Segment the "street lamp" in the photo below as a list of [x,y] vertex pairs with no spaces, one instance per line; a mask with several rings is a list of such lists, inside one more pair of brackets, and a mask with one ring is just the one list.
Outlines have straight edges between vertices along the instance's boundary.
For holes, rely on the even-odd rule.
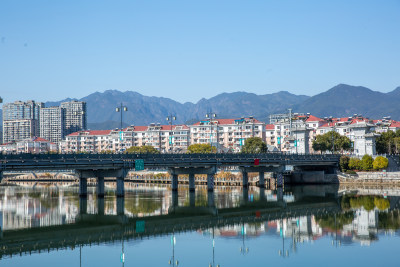
[[242,223],[241,234],[242,232],[242,247],[241,245],[240,250],[241,254],[245,255],[249,252],[249,248],[245,246],[245,242],[246,228],[244,225],[244,223]]
[[172,122],[176,120],[176,116],[170,115],[169,114],[166,118],[167,122],[168,121],[170,125],[170,132],[169,139],[170,149],[172,153],[173,151],[173,144],[172,127]]
[[122,101],[119,107],[116,107],[116,112],[120,112],[121,113],[120,126],[121,131],[122,129],[122,125],[123,111],[126,111],[124,112],[128,111],[127,107],[122,105]]
[[209,113],[206,113],[205,117],[209,120],[210,126],[210,139],[211,153],[212,151],[212,118],[216,118],[217,116],[217,114],[211,112],[207,112]]

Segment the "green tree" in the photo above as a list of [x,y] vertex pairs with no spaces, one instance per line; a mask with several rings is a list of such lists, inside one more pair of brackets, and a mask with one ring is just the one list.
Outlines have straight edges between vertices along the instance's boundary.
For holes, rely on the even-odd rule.
[[[188,149],[187,153],[211,153],[211,145],[209,144],[193,144],[189,146]],[[213,153],[216,152],[216,147],[214,146],[213,145],[212,150]]]
[[400,129],[395,132],[391,131],[383,132],[376,140],[376,150],[378,154],[391,154],[397,152],[399,152],[400,148],[400,138],[399,140],[400,134]]
[[373,166],[373,160],[372,156],[365,154],[367,155],[364,155],[360,163],[360,169],[365,171],[369,171],[372,170]]
[[344,155],[340,157],[339,165],[342,172],[346,172],[346,170],[349,170],[349,164],[350,158],[347,156]]
[[252,137],[247,139],[246,138],[244,146],[242,148],[242,153],[263,153],[267,152],[267,148],[266,143],[263,142],[261,138],[257,137]]
[[318,135],[314,141],[313,140],[312,146],[315,151],[321,151],[321,153],[326,151],[330,151],[335,150],[332,152],[339,151],[341,152],[350,150],[351,146],[351,142],[349,138],[345,136],[341,136],[340,134],[335,131],[331,131],[322,135]]
[[144,145],[146,146],[133,146],[127,149],[126,149],[125,153],[139,154],[142,153],[153,154],[157,154],[160,152],[152,146],[148,146]]
[[354,170],[359,170],[360,168],[360,159],[356,158],[352,157],[354,158],[350,158],[349,163],[348,165],[349,169]]
[[382,156],[378,156],[378,158],[377,156],[373,162],[373,169],[378,170],[386,169],[388,166],[388,159]]

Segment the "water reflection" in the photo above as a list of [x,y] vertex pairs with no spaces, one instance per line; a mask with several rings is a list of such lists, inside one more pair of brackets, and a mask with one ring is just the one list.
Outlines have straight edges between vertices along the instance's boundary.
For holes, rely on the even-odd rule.
[[[355,244],[370,246],[373,242],[377,242],[382,234],[394,234],[400,227],[399,205],[400,197],[384,193],[364,196],[361,192],[339,191],[337,186],[311,186],[278,188],[278,191],[255,188],[244,189],[238,188],[220,188],[213,193],[199,186],[194,193],[184,189],[174,193],[166,187],[144,187],[132,184],[125,198],[116,197],[112,190],[106,191],[104,198],[97,198],[95,189],[91,188],[87,197],[80,199],[76,188],[62,188],[44,187],[40,188],[0,187],[0,217],[2,237],[0,238],[1,258],[7,258],[12,255],[73,248],[79,247],[79,260],[82,261],[82,249],[97,244],[106,243],[119,248],[120,260],[123,265],[131,243],[144,238],[155,241],[161,236],[167,236],[170,241],[171,247],[165,249],[168,255],[163,260],[173,266],[178,265],[180,261],[186,261],[186,266],[190,264],[185,255],[196,240],[206,237],[209,243],[203,248],[208,266],[217,266],[228,259],[234,251],[243,258],[250,259],[256,256],[258,247],[253,245],[256,240],[267,240],[274,243],[274,253],[283,258],[289,258],[302,251],[301,247],[328,238],[334,247]],[[177,236],[190,235],[187,233],[198,233],[190,239],[183,240],[179,251],[184,254],[176,255]]]

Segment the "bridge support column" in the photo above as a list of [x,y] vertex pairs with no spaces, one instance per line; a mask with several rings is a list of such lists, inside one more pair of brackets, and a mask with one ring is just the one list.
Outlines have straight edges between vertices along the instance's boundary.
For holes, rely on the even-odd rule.
[[124,197],[124,177],[117,177],[116,184],[117,193],[117,197],[120,198]]
[[104,177],[98,177],[97,180],[97,197],[100,198],[104,198],[104,190],[105,192],[104,183]]
[[86,197],[87,195],[87,178],[84,178],[80,177],[79,182],[79,196],[82,197]]
[[243,188],[248,188],[248,172],[244,170],[240,171],[242,172],[242,184]]
[[284,183],[283,178],[283,174],[280,172],[279,172],[275,174],[276,178],[276,187],[282,187],[283,185],[283,181]]
[[195,207],[195,192],[193,191],[189,191],[189,203],[190,207]]
[[104,215],[104,209],[105,211],[104,207],[105,207],[104,201],[104,197],[99,197],[97,198],[98,214],[100,215]]
[[178,192],[175,190],[176,191],[172,191],[172,207],[177,207],[178,205]]
[[189,176],[189,190],[190,192],[194,192],[195,190],[195,175],[194,173],[190,173]]
[[210,192],[214,191],[214,174],[207,174],[207,186],[208,192]]
[[278,187],[277,190],[277,198],[278,202],[283,202],[283,189],[282,187]]
[[214,193],[213,191],[209,191],[207,195],[208,207],[213,207],[215,206]]
[[117,197],[117,215],[124,215],[124,200],[126,200],[122,197]]
[[261,187],[259,193],[261,202],[262,200],[263,202],[266,198],[265,197],[265,188]]
[[79,199],[79,214],[87,214],[87,197],[85,196],[80,196]]
[[265,173],[263,172],[259,172],[259,187],[261,188],[265,188]]
[[178,191],[178,175],[176,174],[172,174],[172,185],[171,183],[172,187],[172,191]]
[[246,203],[247,203],[249,199],[248,188],[246,187],[245,186],[242,190],[242,194],[243,202]]

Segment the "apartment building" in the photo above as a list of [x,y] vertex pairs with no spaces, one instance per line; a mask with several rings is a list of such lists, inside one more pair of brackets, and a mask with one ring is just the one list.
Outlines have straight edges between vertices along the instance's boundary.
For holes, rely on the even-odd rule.
[[20,101],[16,101],[12,103],[5,103],[3,106],[3,143],[13,142],[22,140],[36,136],[39,136],[40,132],[40,126],[39,122],[40,114],[40,109],[44,108],[44,104],[40,102],[30,100],[26,102]]
[[195,124],[190,126],[190,136],[191,144],[211,144],[216,147],[217,147],[218,151],[226,151],[239,152],[244,144],[245,140],[251,137],[259,137],[263,140],[265,140],[265,124],[252,117],[247,118],[241,117],[243,118],[231,119],[214,119],[214,118],[198,122]]
[[40,111],[40,137],[41,137],[52,142],[58,142],[64,139],[65,123],[65,109],[60,107],[50,107],[48,108],[42,108]]
[[81,152],[81,151],[98,153],[107,151],[122,152],[132,146],[140,146],[147,145],[152,146],[161,152],[185,152],[189,144],[189,127],[185,125],[162,125],[153,123],[148,126],[130,126],[122,130],[118,130],[84,131],[77,132],[67,135],[65,141],[61,143],[60,150],[65,153],[76,152]]
[[73,100],[73,101],[66,102],[62,102],[60,105],[61,108],[65,109],[65,125],[64,127],[65,131],[65,135],[84,130],[88,129],[87,128],[87,111],[86,102]]
[[54,143],[39,137],[34,137],[18,141],[4,144],[0,145],[0,153],[10,154],[13,153],[46,153],[52,151],[57,152],[57,145]]

